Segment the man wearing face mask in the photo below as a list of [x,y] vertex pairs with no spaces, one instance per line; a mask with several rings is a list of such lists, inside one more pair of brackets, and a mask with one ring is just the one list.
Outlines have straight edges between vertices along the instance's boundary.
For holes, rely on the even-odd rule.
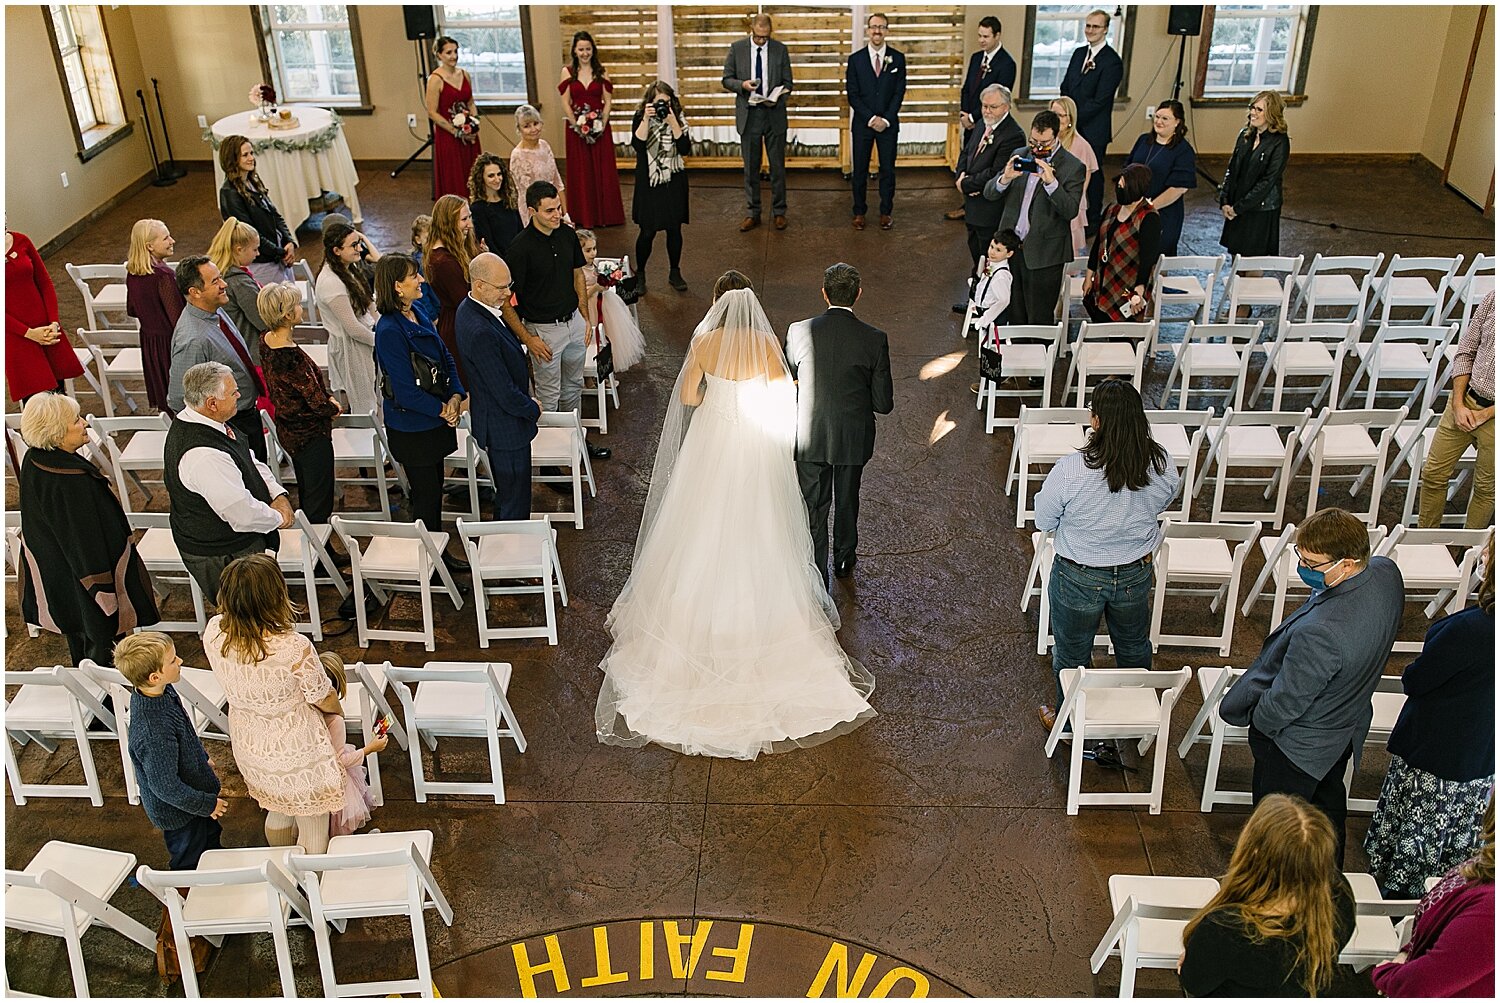
[[1404,584],[1399,570],[1389,558],[1371,557],[1367,527],[1356,517],[1341,509],[1329,508],[1317,511],[1298,527],[1295,550],[1299,577],[1313,591],[1309,599],[1269,634],[1257,659],[1224,696],[1219,710],[1226,723],[1250,727],[1249,742],[1254,759],[1252,793],[1254,804],[1273,792],[1300,796],[1326,813],[1339,839],[1337,861],[1343,863],[1347,793],[1343,777],[1351,756],[1356,765],[1372,720],[1371,698],[1389,657],[1404,610]]

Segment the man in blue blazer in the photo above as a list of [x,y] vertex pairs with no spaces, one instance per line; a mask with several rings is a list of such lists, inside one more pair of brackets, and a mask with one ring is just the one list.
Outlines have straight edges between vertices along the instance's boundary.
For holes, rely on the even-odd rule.
[[867,18],[866,34],[869,44],[851,55],[846,68],[846,89],[851,111],[853,226],[856,230],[864,230],[867,210],[866,193],[872,145],[879,148],[879,166],[880,224],[882,229],[891,230],[895,182],[895,166],[900,109],[906,89],[906,59],[902,52],[886,45],[888,21],[884,14],[872,13]]
[[1090,179],[1087,191],[1088,205],[1088,230],[1090,234],[1096,229],[1103,212],[1104,159],[1112,134],[1112,116],[1115,97],[1123,78],[1123,63],[1119,54],[1106,41],[1111,15],[1097,8],[1086,17],[1084,27],[1086,44],[1075,49],[1060,86],[1060,94],[1073,98],[1078,108],[1077,132],[1090,144],[1101,167]]
[[1343,776],[1351,755],[1357,763],[1372,720],[1372,696],[1389,658],[1404,611],[1404,584],[1398,567],[1384,556],[1371,558],[1366,525],[1345,510],[1330,508],[1316,512],[1299,526],[1296,539],[1297,573],[1313,592],[1310,598],[1269,634],[1258,657],[1224,696],[1219,711],[1226,723],[1250,728],[1249,742],[1254,758],[1253,799],[1256,804],[1273,792],[1300,796],[1329,816],[1338,839],[1338,862],[1343,860],[1347,795]]
[[455,325],[456,339],[469,378],[471,433],[487,454],[495,484],[494,520],[526,520],[531,512],[531,440],[536,436],[540,405],[530,396],[527,358],[521,343],[501,318],[500,307],[511,295],[511,275],[508,267],[498,255],[487,252],[476,256],[470,263],[471,292],[458,307]]

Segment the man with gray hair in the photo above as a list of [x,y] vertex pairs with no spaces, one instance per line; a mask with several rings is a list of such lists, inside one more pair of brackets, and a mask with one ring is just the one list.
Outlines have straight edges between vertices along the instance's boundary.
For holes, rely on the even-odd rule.
[[284,490],[264,463],[253,456],[243,437],[229,423],[237,413],[240,394],[233,371],[221,362],[207,361],[188,368],[181,379],[183,408],[167,433],[164,451],[164,479],[169,493],[171,533],[187,569],[209,602],[217,604],[217,590],[223,569],[237,557],[277,549],[280,529],[291,527],[295,515]]
[[[965,199],[964,212],[970,257],[977,264],[984,255],[999,225],[1002,205],[984,198],[984,187],[1003,170],[1011,152],[1024,144],[1026,136],[1011,114],[1011,92],[1002,84],[990,84],[980,94],[980,120],[958,159],[956,186]],[[966,302],[954,305],[954,312],[964,313]]]

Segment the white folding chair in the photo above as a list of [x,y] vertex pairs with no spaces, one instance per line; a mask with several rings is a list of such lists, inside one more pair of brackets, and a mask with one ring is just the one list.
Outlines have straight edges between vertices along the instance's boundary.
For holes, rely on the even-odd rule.
[[[1166,751],[1172,708],[1192,675],[1186,667],[1176,671],[1137,669],[1095,669],[1083,667],[1063,669],[1058,675],[1064,698],[1044,747],[1050,759],[1067,728],[1071,727],[1071,751],[1068,787],[1067,814],[1076,816],[1081,805],[1119,806],[1146,805],[1153,816],[1161,812]],[[1080,790],[1084,745],[1089,739],[1139,739],[1138,754],[1144,757],[1153,743],[1157,743],[1150,788],[1143,792],[1109,793],[1084,793]]]
[[[104,803],[90,740],[113,740],[116,726],[115,716],[102,703],[104,688],[74,668],[56,665],[27,671],[5,671],[5,687],[20,687],[13,697],[4,701],[6,773],[16,805],[25,805],[28,797],[87,797],[96,808]],[[32,741],[50,755],[58,750],[58,740],[71,740],[76,744],[85,782],[81,784],[27,783],[22,779],[13,741],[22,746]],[[98,720],[110,730],[90,732],[88,727]]]
[[[1415,526],[1418,519],[1418,504],[1421,472],[1441,418],[1441,414],[1429,413],[1403,423],[1395,432],[1396,454],[1387,468],[1381,489],[1382,495],[1392,480],[1396,479],[1402,466],[1406,466],[1407,474],[1401,478],[1406,485],[1401,524]],[[1464,450],[1456,464],[1448,486],[1445,504],[1457,497],[1475,470],[1478,458],[1476,448],[1472,444]],[[1441,522],[1461,527],[1466,518],[1463,512],[1443,515]]]
[[[536,483],[561,484],[571,482],[573,506],[569,512],[546,513],[548,519],[562,519],[571,516],[575,528],[582,529],[584,525],[582,483],[587,481],[591,498],[598,495],[579,412],[575,410],[570,412],[542,412],[538,420],[538,430],[531,447],[532,481]],[[564,467],[566,472],[559,475],[548,475],[535,472],[540,467]]]
[[[91,346],[82,339],[84,329],[79,328],[78,333],[79,339],[72,344],[75,356],[83,370],[82,376],[88,385],[108,409],[113,403],[105,401],[107,395],[103,383],[103,370],[95,356]],[[65,381],[65,392],[70,396],[77,398],[78,394],[74,378],[70,378]],[[136,403],[127,396],[127,400],[133,409]]]
[[[442,556],[450,534],[426,530],[421,521],[402,523],[346,518],[335,515],[329,521],[350,555],[359,644],[367,648],[371,640],[422,641],[427,651],[435,651],[435,630],[432,603],[434,573],[440,578],[439,590],[445,590],[458,610],[463,608],[463,598]],[[387,592],[415,592],[420,594],[424,629],[419,631],[369,628],[364,602],[367,588],[380,602],[387,602]],[[359,538],[368,538],[368,543],[362,549]]]
[[[1189,392],[1200,394],[1226,394],[1235,410],[1243,410],[1243,401],[1250,359],[1261,337],[1263,322],[1244,324],[1198,324],[1190,320],[1182,342],[1166,344],[1175,356],[1162,395],[1162,406],[1165,407],[1179,376],[1181,380],[1177,409],[1186,410]],[[1191,387],[1193,378],[1229,379],[1228,388]]]
[[96,389],[99,393],[107,416],[115,417],[114,393],[118,394],[132,414],[139,412],[139,405],[125,383],[145,383],[144,365],[139,330],[88,330],[80,327],[77,331],[80,347],[88,353],[98,378]]
[[[1220,657],[1229,655],[1240,585],[1246,559],[1261,530],[1261,524],[1193,523],[1162,519],[1163,538],[1155,559],[1155,582],[1151,628],[1153,650],[1160,645],[1217,648]],[[1161,629],[1166,593],[1214,594],[1209,611],[1224,613],[1219,633],[1213,635],[1166,634]],[[1172,587],[1173,582],[1212,586],[1209,590]]]
[[[1406,697],[1401,676],[1382,675],[1372,696],[1372,720],[1364,742],[1366,747],[1384,749],[1390,738],[1406,701]],[[1352,756],[1345,770],[1346,807],[1349,812],[1373,814],[1378,806],[1378,799],[1352,797],[1355,772],[1354,758]]]
[[[306,900],[288,870],[290,857],[302,853],[301,846],[208,850],[203,853],[195,871],[156,870],[143,865],[136,871],[139,883],[164,903],[168,911],[180,959],[192,959],[190,937],[201,936],[218,946],[226,935],[246,933],[269,933],[272,938],[281,996],[295,998],[297,993],[288,937],[288,925],[298,920],[311,926],[313,920]],[[185,998],[199,998],[201,994],[193,964],[183,964],[181,974]]]
[[[526,740],[506,695],[512,672],[510,663],[480,662],[427,662],[422,668],[388,667],[386,676],[395,686],[405,714],[416,802],[425,803],[429,793],[484,794],[492,796],[496,804],[506,803],[500,747],[501,736],[513,739],[520,754],[526,751]],[[438,736],[484,738],[487,743],[491,780],[487,782],[442,782],[428,779],[422,763],[422,744],[436,753]]]
[[[1274,374],[1272,410],[1280,410],[1285,393],[1313,393],[1311,404],[1315,408],[1326,398],[1331,403],[1339,399],[1345,360],[1352,352],[1360,330],[1356,323],[1316,322],[1280,324],[1275,339],[1266,349],[1266,358],[1254,390],[1250,396],[1250,407],[1257,407],[1266,384]],[[1310,378],[1321,381],[1315,386],[1286,385],[1288,378]]]
[[[124,263],[114,264],[75,265],[70,262],[65,264],[65,269],[81,296],[90,330],[98,330],[108,325],[100,323],[101,315],[112,315],[119,327],[138,328],[139,322],[127,313],[126,268]],[[96,293],[91,282],[101,282],[105,283]]]
[[[1384,254],[1357,256],[1326,256],[1319,251],[1314,257],[1306,272],[1293,277],[1293,296],[1288,319],[1294,320],[1300,315],[1304,322],[1336,320],[1345,325],[1363,321],[1376,278],[1385,259]],[[1344,312],[1342,317],[1318,317],[1318,309],[1339,308]]]
[[[374,486],[377,490],[380,506],[378,513],[381,518],[388,518],[392,513],[386,464],[393,462],[381,418],[368,414],[343,414],[334,418],[332,432],[335,470],[354,468],[371,470],[371,476],[335,476],[336,485]],[[398,464],[394,468],[399,482],[406,491],[407,483],[403,469]]]
[[468,426],[470,418],[466,412],[456,432],[457,446],[444,460],[445,474],[444,486],[460,484],[466,487],[469,506],[466,512],[446,511],[442,513],[443,520],[467,518],[471,521],[482,520],[479,491],[482,485],[493,490],[494,484],[487,453],[474,438]]
[[[1408,603],[1431,597],[1424,611],[1428,619],[1436,619],[1445,609],[1448,616],[1463,609],[1476,585],[1475,572],[1480,554],[1493,537],[1494,528],[1470,530],[1456,529],[1415,529],[1403,526],[1395,529],[1381,543],[1375,554],[1393,559],[1401,573]],[[1417,652],[1422,650],[1423,642],[1415,640],[1396,640],[1392,651]],[[1461,550],[1461,557],[1455,561],[1451,549]]]
[[[1221,256],[1160,256],[1154,279],[1154,319],[1158,325],[1183,321],[1205,323],[1212,317],[1211,300],[1224,260]],[[1194,308],[1191,317],[1164,316],[1164,307],[1190,305]],[[1206,273],[1206,277],[1200,280],[1199,275]]]
[[1193,500],[1193,486],[1196,481],[1200,454],[1215,420],[1213,408],[1207,408],[1200,411],[1145,410],[1153,439],[1166,450],[1178,472],[1180,480],[1179,491],[1181,497],[1180,516],[1184,521],[1189,519]]
[[[389,723],[389,734],[403,750],[408,748],[408,736],[385,694],[390,663],[370,664],[360,661],[346,667],[347,690],[340,702],[347,735],[352,742],[356,736],[371,740],[375,735],[375,725],[383,716]],[[371,792],[377,806],[384,804],[383,791],[379,762],[379,753],[371,751],[364,756]]]
[[[1040,603],[1039,610],[1037,655],[1045,655],[1055,643],[1055,636],[1051,633],[1049,584],[1055,553],[1052,531],[1035,531],[1031,534],[1033,549],[1033,557],[1027,578],[1027,585],[1022,594],[1021,611],[1027,612],[1032,595],[1038,596]],[[1104,648],[1113,653],[1112,638],[1106,633],[1096,633],[1093,642],[1094,648]]]
[[[433,837],[429,830],[341,835],[331,839],[325,855],[292,855],[287,863],[306,891],[324,993],[334,998],[418,993],[424,998],[434,998],[435,991],[425,925],[425,910],[435,910],[445,925],[452,926],[453,911],[430,869]],[[335,973],[329,926],[343,933],[349,919],[404,915],[409,920],[417,971],[416,978],[340,984]]]
[[[474,598],[480,647],[488,648],[491,639],[543,637],[552,645],[558,644],[556,601],[568,604],[567,592],[556,547],[556,531],[545,517],[540,515],[527,520],[468,523],[462,518],[458,520],[456,532],[463,544],[474,579]],[[489,597],[499,595],[530,595],[541,594],[545,612],[543,624],[512,627],[490,627],[489,622]],[[538,579],[536,584],[530,584],[528,579]]]
[[1302,255],[1293,256],[1242,256],[1236,253],[1226,274],[1226,285],[1220,300],[1222,320],[1231,323],[1236,322],[1239,307],[1269,307],[1277,310],[1277,323],[1283,323],[1290,316],[1289,305],[1294,278],[1301,272],[1304,259]]
[[101,718],[96,724],[101,726],[91,733],[92,738],[114,738],[118,743],[128,803],[140,804],[139,784],[129,752],[130,699],[134,687],[116,668],[99,665],[89,659],[83,659],[75,671],[87,681],[95,684],[109,696],[113,710],[113,722]]
[[[1343,409],[1358,390],[1361,382],[1366,383],[1364,407],[1374,409],[1376,395],[1395,396],[1414,401],[1421,390],[1421,410],[1428,410],[1439,388],[1438,370],[1444,361],[1444,350],[1458,334],[1457,324],[1440,327],[1382,324],[1371,343],[1357,342],[1351,347],[1359,362],[1354,375],[1346,386],[1338,406]],[[1412,388],[1379,389],[1381,382],[1390,380],[1413,381]]]
[[162,632],[187,632],[201,634],[206,630],[207,618],[205,598],[197,582],[188,571],[171,531],[169,513],[130,512],[127,508],[127,518],[133,529],[145,530],[136,543],[136,550],[152,579],[153,589],[167,583],[188,585],[195,618],[191,620],[161,620],[153,625],[143,625]]
[[295,630],[311,634],[314,640],[322,640],[321,613],[317,590],[320,585],[332,585],[343,600],[351,591],[326,548],[333,531],[329,524],[312,525],[302,509],[294,511],[294,526],[279,531],[280,540],[276,561],[290,585],[300,576],[305,591],[307,619],[294,624]]
[[1451,297],[1442,317],[1443,322],[1459,321],[1461,331],[1467,329],[1473,311],[1486,296],[1495,291],[1496,285],[1495,273],[1496,256],[1476,253],[1463,273],[1455,277],[1450,284]]
[[[5,559],[6,571],[4,579],[12,590],[11,595],[19,596],[21,562],[25,561],[20,513],[14,510],[8,510],[4,513],[5,535]],[[36,638],[39,634],[39,625],[25,624],[28,636]]]
[[[597,417],[580,419],[584,428],[596,428],[603,434],[608,434],[608,403],[612,403],[615,408],[619,408],[618,380],[613,373],[601,380],[598,375],[597,359],[598,343],[591,340],[587,345],[584,371],[583,376],[586,384],[585,395],[592,395],[596,401]],[[592,389],[588,388],[588,381],[592,381]]]
[[1177,749],[1178,757],[1183,760],[1194,745],[1204,743],[1210,745],[1200,809],[1204,813],[1212,812],[1216,804],[1248,805],[1252,803],[1252,792],[1220,788],[1219,779],[1223,750],[1226,745],[1248,746],[1249,727],[1231,725],[1222,718],[1219,708],[1224,695],[1246,670],[1228,666],[1218,667],[1205,666],[1198,669],[1196,679],[1203,702]]
[[1027,506],[1032,481],[1031,466],[1037,464],[1053,465],[1059,460],[1084,446],[1090,422],[1090,412],[1085,408],[1031,408],[1021,405],[1004,491],[1009,495],[1013,481],[1020,482],[1016,505],[1016,527],[1021,528],[1034,517],[1034,511]]
[[[45,843],[23,870],[5,870],[5,928],[59,937],[65,941],[76,999],[91,999],[82,945],[82,937],[93,925],[107,927],[150,952],[155,952],[156,934],[109,902],[137,864],[133,853],[54,840]],[[6,996],[29,996],[33,994],[14,991],[6,975]]]
[[315,279],[308,260],[300,257],[292,264],[293,281],[302,297],[305,324],[315,325],[320,324],[315,292]]
[[[1274,528],[1283,523],[1292,462],[1302,433],[1311,416],[1310,408],[1302,411],[1240,412],[1229,409],[1211,434],[1209,453],[1194,489],[1195,498],[1212,469],[1215,473],[1214,497],[1210,522],[1245,522],[1259,520]],[[1273,508],[1256,510],[1229,510],[1224,503],[1225,487],[1230,484],[1241,485],[1267,484],[1262,497],[1267,500],[1276,495]],[[1229,472],[1237,468],[1272,469],[1270,478],[1258,476],[1230,477]]]
[[[1407,406],[1392,410],[1365,410],[1335,411],[1324,407],[1301,438],[1301,446],[1292,466],[1292,476],[1298,476],[1304,462],[1310,460],[1309,484],[1306,514],[1310,517],[1323,503],[1320,499],[1320,485],[1325,481],[1350,481],[1349,498],[1355,498],[1367,482],[1372,486],[1369,508],[1355,512],[1370,527],[1378,523],[1382,484],[1395,433],[1407,416]],[[1326,470],[1330,468],[1355,468],[1358,472],[1330,475]]]
[[210,669],[182,666],[181,677],[175,687],[184,704],[196,732],[201,739],[229,741],[228,698],[220,682]]
[[1081,306],[1084,295],[1083,286],[1085,275],[1088,269],[1088,255],[1073,258],[1064,264],[1063,279],[1060,290],[1057,317],[1058,321],[1064,324],[1065,331],[1071,327],[1075,306]]
[[1108,886],[1114,919],[1090,957],[1091,972],[1098,974],[1108,957],[1119,957],[1122,965],[1119,999],[1133,998],[1136,973],[1139,969],[1176,969],[1184,949],[1183,932],[1188,921],[1218,893],[1219,881],[1209,878],[1114,874],[1109,877]]
[[[1263,589],[1268,579],[1273,581],[1273,607],[1270,623],[1272,629],[1283,620],[1290,588],[1306,591],[1306,587],[1296,573],[1297,558],[1292,548],[1297,529],[1296,524],[1288,523],[1278,537],[1263,536],[1257,541],[1265,562],[1240,611],[1247,617],[1263,593]],[[1370,549],[1373,553],[1387,534],[1384,525],[1368,529]]]
[[[1393,324],[1432,325],[1436,322],[1462,259],[1461,255],[1450,257],[1405,257],[1394,253],[1385,273],[1376,281],[1363,326],[1378,313],[1378,324],[1383,327]],[[1397,309],[1422,311],[1418,318],[1392,319],[1392,312]]]
[[1396,957],[1406,940],[1408,921],[1420,906],[1420,901],[1413,899],[1384,899],[1375,880],[1371,874],[1346,872],[1344,876],[1349,883],[1354,895],[1356,911],[1354,933],[1337,957],[1337,962],[1361,971]]
[[[127,478],[144,494],[148,506],[152,495],[140,473],[150,471],[160,472],[162,477],[150,479],[152,483],[161,483],[165,475],[165,444],[171,418],[163,413],[133,417],[100,418],[92,415],[85,416],[90,428],[98,435],[109,458],[121,504],[127,514],[133,512]],[[129,434],[129,440],[122,446],[118,437]]]
[[982,379],[977,407],[983,407],[986,412],[985,430],[987,434],[1000,427],[1014,427],[1017,420],[996,416],[996,404],[1001,397],[1038,397],[1037,407],[1048,407],[1052,398],[1052,376],[1061,346],[1066,340],[1066,325],[1061,322],[1055,325],[1019,325],[997,328],[998,341],[985,342],[983,338],[976,339],[976,356],[982,347],[1000,352],[1003,377],[1026,381],[1032,378],[1041,378],[1041,388],[1025,386],[1015,389],[1004,389],[993,381]]
[[[1089,377],[1118,376],[1129,379],[1136,387],[1140,386],[1148,350],[1155,349],[1156,322],[1098,323],[1085,320],[1081,325],[1078,339],[1070,344],[1070,362],[1063,393],[1066,400],[1067,387],[1073,386],[1076,393],[1075,406],[1083,408]],[[1074,385],[1075,373],[1078,382]]]

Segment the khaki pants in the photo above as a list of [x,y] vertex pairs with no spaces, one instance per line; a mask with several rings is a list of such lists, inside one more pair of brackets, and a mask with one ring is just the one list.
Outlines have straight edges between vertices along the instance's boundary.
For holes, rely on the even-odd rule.
[[[1464,431],[1456,422],[1452,396],[1437,428],[1420,476],[1419,527],[1435,528],[1440,525],[1451,477],[1461,455],[1472,444],[1478,454],[1472,490],[1464,527],[1471,529],[1484,528],[1490,524],[1494,516],[1495,424],[1493,418],[1472,431]],[[1466,393],[1465,406],[1478,409],[1479,405]]]

